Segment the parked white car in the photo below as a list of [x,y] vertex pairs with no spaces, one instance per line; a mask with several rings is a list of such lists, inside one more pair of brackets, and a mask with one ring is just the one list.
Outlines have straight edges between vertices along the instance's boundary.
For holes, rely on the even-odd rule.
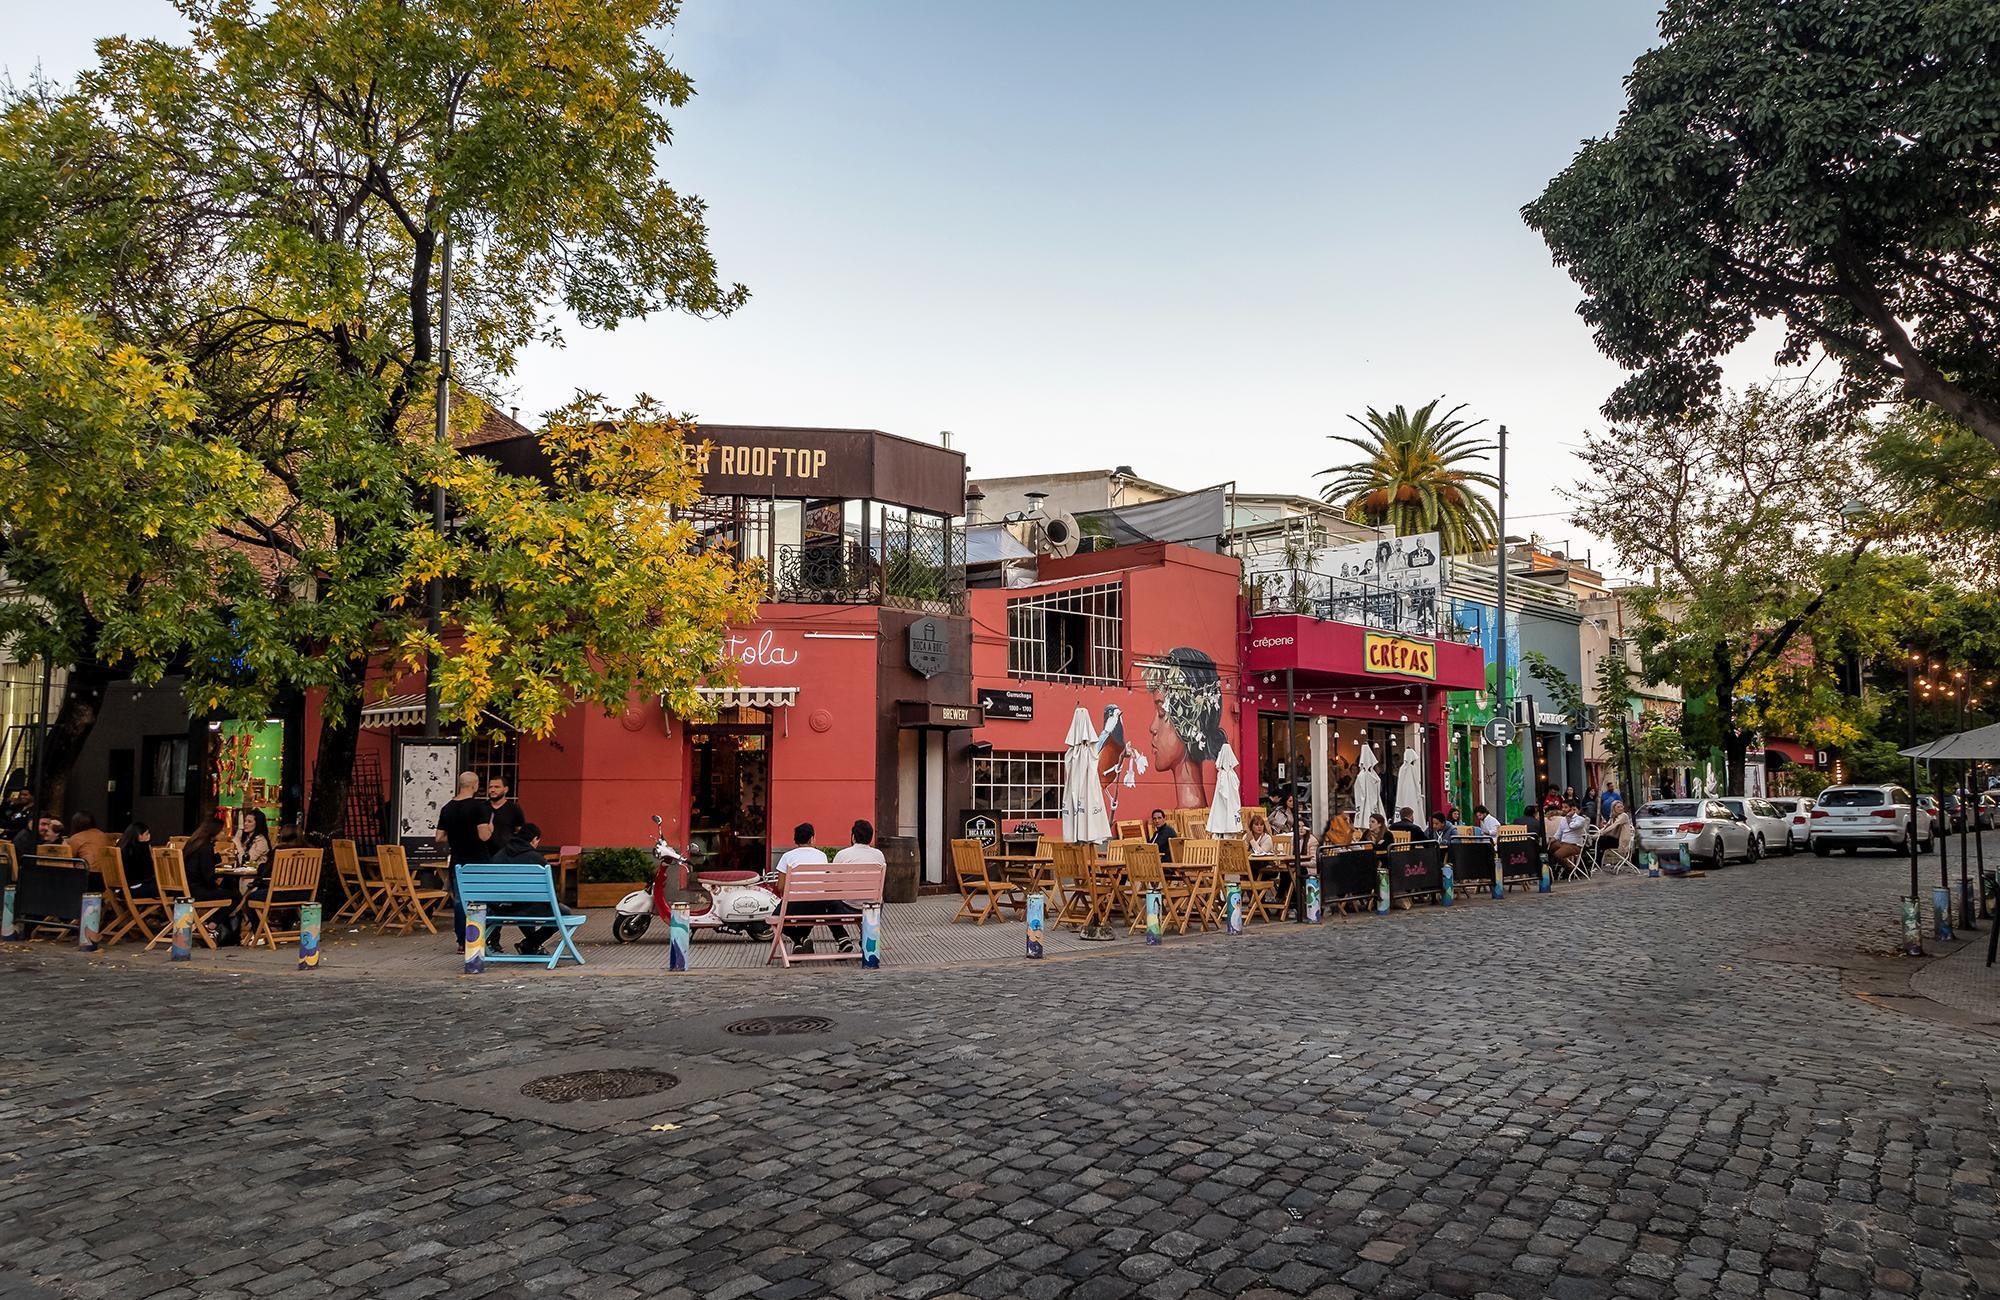
[[1810,845],[1816,856],[1826,856],[1836,847],[1852,853],[1863,847],[1877,847],[1906,853],[1913,837],[1920,851],[1928,852],[1935,838],[1936,822],[1931,814],[1918,807],[1909,790],[1897,785],[1831,787],[1819,794],[1810,817]]
[[1755,861],[1755,838],[1747,822],[1736,816],[1718,799],[1686,799],[1652,801],[1641,808],[1634,821],[1644,849],[1671,857],[1685,844],[1692,864],[1700,867],[1719,869],[1731,860]]
[[1794,850],[1791,838],[1791,824],[1783,812],[1770,801],[1762,798],[1723,797],[1719,801],[1735,815],[1746,822],[1756,840],[1754,856],[1761,857],[1774,851],[1782,851],[1789,856]]
[[1809,841],[1810,815],[1815,805],[1813,798],[1794,796],[1773,797],[1770,801],[1785,817],[1788,824],[1788,852],[1804,851]]

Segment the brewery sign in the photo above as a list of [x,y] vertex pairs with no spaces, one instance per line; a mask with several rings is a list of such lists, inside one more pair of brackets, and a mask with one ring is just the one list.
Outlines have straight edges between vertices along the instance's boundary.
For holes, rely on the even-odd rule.
[[931,678],[949,668],[949,643],[944,625],[934,618],[925,617],[909,624],[907,657],[910,668],[925,678]]

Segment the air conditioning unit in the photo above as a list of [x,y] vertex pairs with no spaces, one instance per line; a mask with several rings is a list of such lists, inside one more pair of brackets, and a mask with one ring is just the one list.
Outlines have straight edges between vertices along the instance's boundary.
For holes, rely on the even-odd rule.
[[1041,520],[1038,526],[1039,549],[1042,553],[1058,558],[1069,557],[1077,552],[1082,536],[1080,527],[1075,517],[1065,512],[1061,512]]

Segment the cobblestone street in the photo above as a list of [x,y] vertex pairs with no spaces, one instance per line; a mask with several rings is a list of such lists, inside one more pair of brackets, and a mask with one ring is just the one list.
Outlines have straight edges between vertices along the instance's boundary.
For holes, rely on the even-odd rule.
[[[1211,1296],[1967,1296],[2000,1292],[1994,1091],[2000,1060],[1992,1003],[1936,1017],[1891,960],[1899,859],[1795,856],[1686,881],[1624,881],[1403,914],[1042,963],[687,978],[399,980],[116,967],[40,943],[0,953],[10,1066],[0,1081],[0,1294],[101,1297],[752,1296],[1206,1297]],[[525,1080],[630,1065],[673,1072],[674,1087],[631,1100],[563,1105],[524,1097]],[[1983,977],[1984,931],[1954,961]]]

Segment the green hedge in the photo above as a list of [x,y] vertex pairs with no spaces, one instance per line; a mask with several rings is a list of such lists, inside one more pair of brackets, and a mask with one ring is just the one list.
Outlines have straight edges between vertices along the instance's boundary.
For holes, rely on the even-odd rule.
[[650,851],[635,847],[605,847],[586,850],[579,859],[578,880],[582,883],[621,883],[650,881],[654,870],[654,862]]

